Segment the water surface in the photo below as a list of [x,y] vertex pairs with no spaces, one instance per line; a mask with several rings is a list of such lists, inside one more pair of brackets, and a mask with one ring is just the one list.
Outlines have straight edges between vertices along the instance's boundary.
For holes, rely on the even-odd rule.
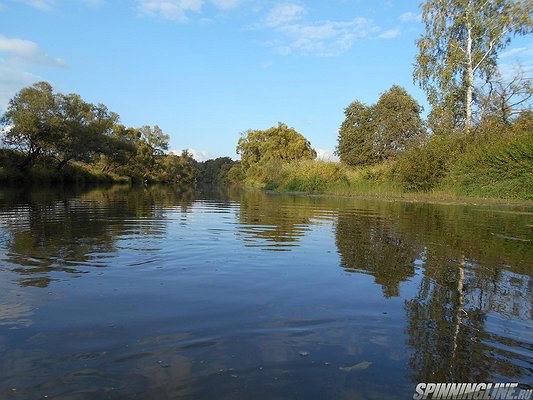
[[116,187],[86,191],[0,190],[0,399],[32,399],[256,399],[411,399],[417,382],[533,382],[533,325],[532,321],[533,219],[531,208],[424,204],[266,194],[258,192],[189,191],[162,187],[136,188]]

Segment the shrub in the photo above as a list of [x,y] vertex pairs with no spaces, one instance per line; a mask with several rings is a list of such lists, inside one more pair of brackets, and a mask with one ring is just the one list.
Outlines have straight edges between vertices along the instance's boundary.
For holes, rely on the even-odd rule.
[[425,146],[413,148],[403,154],[399,159],[394,169],[395,176],[405,189],[411,191],[427,191],[432,189],[439,185],[453,163],[457,158],[466,144],[466,139],[455,134],[448,135],[436,135],[431,138]]

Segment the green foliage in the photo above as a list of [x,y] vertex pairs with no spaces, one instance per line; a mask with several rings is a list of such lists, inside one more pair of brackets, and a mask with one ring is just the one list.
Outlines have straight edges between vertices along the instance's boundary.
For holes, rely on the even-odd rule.
[[427,0],[422,6],[422,18],[427,31],[417,42],[419,53],[416,60],[414,78],[426,92],[430,103],[438,114],[433,118],[455,123],[451,130],[464,125],[469,131],[471,124],[474,85],[476,76],[481,81],[487,81],[496,71],[498,53],[508,45],[512,35],[531,33],[533,25],[531,15],[533,7],[531,1],[513,0],[498,0],[494,1],[476,0]]
[[436,187],[441,181],[449,170],[450,164],[454,162],[460,152],[462,140],[458,135],[434,135],[425,146],[411,149],[402,155],[399,159],[394,169],[395,176],[407,191],[427,191]]
[[174,154],[170,154],[161,158],[160,159],[162,173],[159,177],[159,180],[167,183],[182,184],[186,184],[190,185],[196,183],[198,169],[197,166],[197,162],[193,159],[191,154],[187,150],[183,150],[180,156]]
[[[187,152],[179,156],[167,155],[169,137],[157,126],[144,126],[138,129],[125,127],[119,123],[119,116],[109,111],[103,104],[95,105],[86,102],[77,94],[54,93],[52,86],[44,81],[23,89],[10,101],[7,111],[0,121],[3,140],[10,148],[9,156],[0,155],[1,179],[5,182],[12,182],[17,177],[36,182],[105,181],[120,179],[119,176],[126,176],[135,181],[155,181],[195,183],[197,172],[196,163]],[[95,167],[83,166],[70,167],[71,162],[79,162],[90,164]]]
[[368,106],[358,101],[353,102],[345,110],[346,117],[341,126],[339,132],[338,146],[336,151],[342,162],[353,166],[368,165],[396,157],[411,147],[420,145],[425,137],[424,125],[420,117],[421,107],[404,89],[398,86],[394,86],[389,90],[382,94],[375,105]]
[[267,165],[269,162],[278,160],[286,162],[301,159],[314,159],[317,155],[306,138],[295,130],[280,122],[277,127],[273,127],[266,130],[250,130],[241,135],[237,147],[237,153],[241,155],[241,165],[246,175],[250,172],[252,177],[261,173],[257,170]]
[[55,95],[50,84],[41,81],[32,86],[22,89],[14,98],[10,100],[7,110],[2,117],[0,122],[4,127],[4,142],[9,145],[25,153],[26,157],[21,167],[26,167],[45,151],[56,138],[60,123],[58,115],[58,108]]
[[420,117],[422,108],[412,96],[410,96],[404,88],[394,85],[389,90],[382,94],[374,107],[374,113],[377,126],[378,150],[377,155],[379,160],[386,160],[394,157],[402,153],[408,149],[420,145],[425,138],[425,132],[424,125]]
[[444,181],[443,186],[461,195],[487,197],[533,199],[533,136],[529,130],[510,133],[488,140],[460,157],[457,163],[454,163]]
[[355,101],[348,106],[344,112],[346,117],[341,126],[339,132],[338,145],[336,151],[342,162],[352,166],[361,165],[367,165],[376,161],[376,155],[374,149],[374,125],[372,109],[359,101]]
[[201,184],[223,184],[236,183],[242,180],[238,177],[234,176],[239,168],[240,170],[240,164],[238,161],[234,161],[229,157],[220,157],[218,158],[208,160],[199,164],[198,168],[199,180]]

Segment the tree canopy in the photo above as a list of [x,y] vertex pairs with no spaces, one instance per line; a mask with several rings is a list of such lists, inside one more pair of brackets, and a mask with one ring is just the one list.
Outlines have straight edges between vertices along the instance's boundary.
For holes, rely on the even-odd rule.
[[301,159],[312,159],[316,158],[316,153],[312,148],[309,141],[302,135],[293,128],[289,128],[286,124],[279,122],[278,126],[270,128],[266,130],[250,130],[242,134],[238,142],[237,149],[237,153],[241,155],[241,164],[243,169],[246,170],[254,165],[263,164],[271,160],[291,161]]
[[422,4],[422,18],[427,31],[417,42],[419,52],[416,59],[414,78],[426,92],[430,103],[433,107],[432,114],[433,126],[445,124],[450,128],[464,127],[468,133],[472,125],[472,112],[474,100],[474,89],[478,78],[480,82],[490,79],[496,71],[498,54],[509,44],[512,36],[531,33],[533,26],[531,16],[533,4],[530,0],[429,0]]
[[336,151],[342,161],[350,165],[367,165],[386,160],[394,157],[411,147],[419,145],[425,137],[424,125],[420,117],[421,107],[404,89],[398,86],[394,86],[386,92],[382,94],[376,104],[368,106],[359,101],[352,102],[345,110],[345,118],[339,130],[338,146]]

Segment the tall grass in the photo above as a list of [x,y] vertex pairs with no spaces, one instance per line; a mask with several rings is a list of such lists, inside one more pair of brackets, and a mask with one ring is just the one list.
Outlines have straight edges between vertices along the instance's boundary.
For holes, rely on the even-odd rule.
[[499,136],[451,135],[433,137],[424,147],[413,149],[405,153],[397,160],[364,167],[353,168],[343,164],[331,162],[305,160],[290,162],[273,161],[261,166],[248,175],[247,185],[285,192],[321,193],[339,195],[364,195],[402,197],[412,198],[417,193],[425,193],[431,197],[454,199],[464,197],[515,199],[533,199],[533,136],[529,131],[505,133]]
[[452,191],[460,195],[483,197],[492,197],[522,199],[533,199],[533,134],[529,132],[519,132],[521,133],[506,134],[497,138],[493,138],[462,155],[451,167],[441,186],[445,190]]

